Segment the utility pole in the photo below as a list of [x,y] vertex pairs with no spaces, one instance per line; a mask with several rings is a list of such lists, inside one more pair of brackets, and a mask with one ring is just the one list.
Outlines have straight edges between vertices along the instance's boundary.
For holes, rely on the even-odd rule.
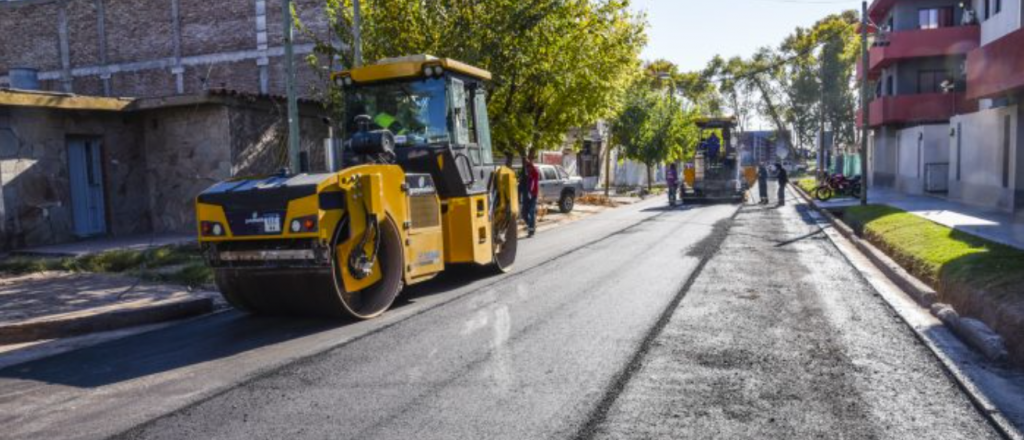
[[610,197],[611,160],[612,150],[612,146],[610,136],[602,136],[602,143],[605,148],[605,158],[604,162],[605,174],[605,185],[604,192],[606,198]]
[[353,0],[353,61],[354,67],[362,67],[361,22],[361,8],[359,0]]
[[821,65],[819,75],[820,90],[819,91],[819,114],[818,155],[818,179],[819,183],[823,181],[823,177],[827,173],[823,172],[827,169],[829,159],[825,149],[825,93],[824,72],[823,65]]
[[861,205],[867,205],[868,182],[869,178],[867,173],[868,167],[867,160],[869,118],[870,114],[868,98],[869,98],[869,70],[870,66],[868,44],[868,5],[867,1],[862,1],[861,40],[862,70],[863,74],[861,84],[861,101],[862,113],[861,134],[860,165],[862,190],[861,191]]
[[293,31],[291,9],[291,0],[282,0],[283,20],[283,28],[286,75],[286,88],[288,135],[288,153],[290,173],[297,174],[306,170],[300,170],[300,150],[299,119],[295,79],[294,53],[293,46]]

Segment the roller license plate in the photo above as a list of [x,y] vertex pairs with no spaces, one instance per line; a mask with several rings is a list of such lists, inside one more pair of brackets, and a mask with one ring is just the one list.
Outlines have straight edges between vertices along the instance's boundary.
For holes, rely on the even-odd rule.
[[276,214],[268,214],[263,217],[264,224],[263,227],[265,233],[281,233],[281,217]]

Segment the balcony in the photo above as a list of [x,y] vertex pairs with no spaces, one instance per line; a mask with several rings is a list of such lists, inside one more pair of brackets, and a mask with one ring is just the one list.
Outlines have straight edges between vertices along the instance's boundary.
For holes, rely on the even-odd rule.
[[1024,27],[988,44],[970,52],[967,59],[967,95],[969,99],[995,98],[1019,90],[1024,90],[1024,36]]
[[[977,111],[977,101],[967,101],[965,93],[957,92],[948,94],[938,93],[893,96],[888,96],[876,99],[870,103],[870,126],[874,128],[885,125],[902,125],[935,122],[947,122],[954,115]],[[859,127],[862,123],[862,116],[858,110],[857,123]]]
[[[870,77],[875,80],[883,69],[901,60],[928,57],[963,55],[978,47],[980,40],[980,26],[972,25],[970,26],[957,26],[934,29],[929,29],[894,32],[887,34],[883,39],[889,44],[873,46],[870,51]],[[860,62],[858,64],[858,79],[862,75]]]

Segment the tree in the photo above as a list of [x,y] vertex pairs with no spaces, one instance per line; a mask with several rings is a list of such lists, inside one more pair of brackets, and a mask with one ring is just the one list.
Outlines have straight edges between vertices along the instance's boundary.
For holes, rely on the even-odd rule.
[[[570,128],[591,125],[614,114],[621,95],[639,65],[639,52],[646,42],[644,16],[629,11],[629,0],[453,0],[425,2],[421,0],[363,0],[362,5],[364,57],[368,60],[422,53],[454,58],[490,70],[496,79],[488,87],[488,107],[491,118],[492,140],[499,152],[524,154],[560,145]],[[340,58],[342,64],[351,66],[352,52],[338,48],[351,46],[351,0],[327,0],[326,12],[341,45],[317,42],[318,59]]]
[[688,111],[684,111],[681,101],[672,93],[650,87],[650,75],[645,75],[634,82],[625,95],[621,112],[613,122],[611,131],[614,142],[621,147],[625,157],[642,163],[646,166],[648,181],[648,190],[652,188],[653,175],[653,167],[661,162],[683,160],[692,157],[698,135],[695,121],[700,111],[695,107]]
[[759,48],[749,59],[732,58],[728,62],[718,57],[705,69],[715,72],[726,105],[740,120],[741,128],[745,125],[745,111],[752,108],[765,119],[770,120],[778,131],[792,130],[798,143],[812,146],[823,118],[831,127],[837,144],[851,144],[855,139],[855,111],[857,103],[853,88],[853,74],[859,46],[856,36],[857,14],[854,10],[825,17],[810,28],[797,28],[775,49],[768,47]]
[[780,45],[780,52],[793,60],[785,69],[784,76],[790,80],[787,94],[792,106],[792,122],[798,139],[805,144],[812,144],[816,138],[822,120],[831,127],[836,144],[853,144],[856,138],[855,129],[855,113],[858,103],[852,85],[855,66],[859,52],[859,44],[856,31],[859,18],[854,10],[832,15],[821,20],[809,29],[798,28]]

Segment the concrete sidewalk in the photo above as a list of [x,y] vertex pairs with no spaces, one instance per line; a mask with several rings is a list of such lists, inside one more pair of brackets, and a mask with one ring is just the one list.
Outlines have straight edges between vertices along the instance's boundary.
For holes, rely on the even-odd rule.
[[0,353],[8,352],[6,345],[15,345],[154,323],[207,313],[213,310],[216,296],[213,292],[194,291],[180,286],[144,283],[133,277],[106,274],[59,272],[43,272],[28,275],[0,278],[0,342]]
[[[890,189],[869,189],[868,200],[869,204],[882,204],[901,209],[942,225],[993,241],[1020,249],[1024,249],[1024,224],[1014,222],[1012,213],[975,207],[935,196],[917,196],[900,193]],[[815,203],[820,207],[828,209],[852,206],[858,204],[857,200],[847,198]]]

